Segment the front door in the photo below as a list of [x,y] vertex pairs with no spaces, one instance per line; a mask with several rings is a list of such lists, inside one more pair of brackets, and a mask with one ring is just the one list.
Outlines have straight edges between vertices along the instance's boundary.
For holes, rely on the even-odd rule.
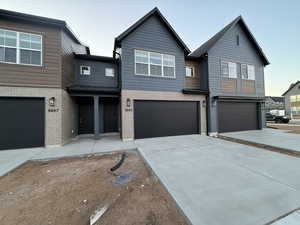
[[79,126],[78,133],[81,134],[93,134],[94,132],[94,105],[93,98],[81,98],[79,101]]
[[119,111],[119,102],[118,98],[108,98],[103,100],[104,116],[104,133],[114,132],[118,132]]

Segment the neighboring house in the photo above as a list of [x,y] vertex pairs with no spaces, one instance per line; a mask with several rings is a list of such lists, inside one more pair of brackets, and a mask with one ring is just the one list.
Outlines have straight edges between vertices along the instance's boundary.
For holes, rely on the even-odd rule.
[[287,91],[283,94],[285,101],[285,106],[286,114],[290,116],[293,119],[300,119],[300,81],[294,82],[296,83],[291,84]]
[[264,66],[269,63],[240,16],[210,40],[192,53],[156,7],[115,39],[113,57],[107,57],[90,55],[89,49],[80,42],[63,21],[56,20],[3,10],[0,11],[0,149],[58,145],[62,145],[78,135],[93,135],[97,138],[103,134],[119,133],[123,140],[153,137],[190,134],[215,134],[220,132],[259,129],[264,125],[264,114],[262,108],[264,97]]
[[270,112],[272,110],[283,110],[285,109],[284,102],[284,97],[267,96],[265,98],[265,110],[266,112]]
[[264,73],[264,67],[269,64],[267,59],[245,23],[241,16],[239,16],[209,40],[197,49],[187,56],[189,58],[195,60],[200,63],[200,69],[204,70],[203,76],[203,80],[208,79],[207,86],[209,90],[208,111],[208,132],[212,135],[222,132],[239,131],[244,130],[261,129],[265,123],[265,116],[263,110],[263,103],[265,96]]

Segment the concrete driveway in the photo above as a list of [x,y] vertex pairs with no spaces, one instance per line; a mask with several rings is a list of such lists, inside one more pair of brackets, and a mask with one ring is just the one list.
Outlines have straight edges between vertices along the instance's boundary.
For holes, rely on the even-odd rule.
[[135,142],[139,150],[156,175],[158,176],[192,224],[197,225],[263,225],[275,219],[300,207],[300,159],[277,153],[266,151],[252,147],[205,136],[193,135],[191,136],[171,137],[139,140]]
[[296,134],[290,133],[289,134],[287,130],[282,130],[266,128],[261,130],[256,130],[237,132],[222,133],[219,135],[226,137],[254,143],[256,143],[273,147],[278,148],[295,151],[296,152],[300,152],[300,134]]
[[0,151],[0,175],[31,159],[39,160],[71,156],[78,156],[90,154],[137,149],[178,204],[182,211],[193,225],[262,225],[275,219],[300,207],[300,159],[282,154],[266,151],[252,147],[205,136],[196,135],[146,139],[129,142],[123,142],[117,138],[105,138],[96,141],[92,139],[83,139],[63,147],[19,150]]

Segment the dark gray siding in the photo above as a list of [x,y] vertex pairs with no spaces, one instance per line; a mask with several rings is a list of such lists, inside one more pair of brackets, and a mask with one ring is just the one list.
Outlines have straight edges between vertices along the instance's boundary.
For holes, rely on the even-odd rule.
[[[215,132],[218,130],[217,117],[217,112],[218,104],[213,100],[213,96],[226,96],[224,95],[237,96],[262,97],[265,95],[264,75],[264,65],[261,59],[257,53],[254,47],[239,24],[238,24],[230,30],[209,50],[208,55],[208,62],[209,84],[210,97],[208,105],[209,107],[209,132]],[[251,64],[255,66],[255,75],[256,79],[255,84],[255,91],[252,93],[246,93],[242,91],[241,85],[240,72],[240,67],[238,63],[237,70],[238,74],[237,85],[237,89],[233,92],[224,92],[221,87],[222,78],[221,73],[221,60],[234,62],[239,63],[244,63]],[[261,108],[260,127],[264,127],[265,122],[264,113]],[[236,35],[239,35],[240,42],[239,47],[236,43]]]
[[[252,43],[250,41],[238,23],[237,25],[230,30],[212,47],[208,53],[209,78],[209,82],[210,90],[212,96],[217,95],[232,95],[234,94],[238,96],[257,96],[262,97],[265,95],[264,78],[264,66]],[[242,92],[240,87],[236,89],[238,90],[234,93],[224,93],[221,88],[221,60],[230,61],[240,63],[244,63],[251,64],[255,66],[255,74],[256,78],[255,87],[255,92],[251,94]],[[236,35],[239,35],[240,43],[237,47],[236,40]],[[240,68],[238,65],[237,70],[240,78]]]
[[[172,36],[156,16],[152,16],[145,22],[123,40],[121,44],[122,50],[122,64],[121,68],[122,76],[122,89],[143,90],[172,91],[180,91],[184,88],[185,70],[185,64],[184,53],[181,47],[177,43]],[[176,65],[176,79],[140,76],[134,74],[134,49],[141,49],[145,50],[162,52],[163,53],[175,55]]]
[[[118,65],[114,63],[104,62],[89,60],[75,59],[75,84],[80,85],[97,86],[102,87],[106,87],[117,88],[118,86]],[[91,67],[91,75],[88,76],[80,74],[80,66],[83,66],[82,65]],[[113,68],[115,71],[115,76],[113,77],[109,77],[105,76],[105,68]]]

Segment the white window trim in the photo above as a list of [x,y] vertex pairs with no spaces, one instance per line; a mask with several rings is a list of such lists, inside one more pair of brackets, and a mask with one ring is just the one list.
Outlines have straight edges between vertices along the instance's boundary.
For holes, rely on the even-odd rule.
[[[137,49],[135,49],[134,52],[134,59],[135,75],[139,76],[156,77],[161,78],[176,79],[176,56],[171,54],[164,53],[152,51]],[[174,66],[166,66],[164,67],[169,67],[174,68],[174,76],[166,76],[164,75],[164,71],[163,56],[165,55],[174,56]],[[148,63],[140,62],[136,62],[136,52],[138,51],[143,51],[147,53],[148,59]],[[159,64],[150,63],[150,52],[155,53],[161,54],[161,61],[162,59],[161,65]],[[161,66],[162,68],[162,75],[151,75],[150,72],[150,65],[154,65]],[[140,64],[148,65],[148,74],[141,74],[137,73],[136,66],[137,63]]]
[[[43,65],[43,36],[39,34],[31,33],[22,32],[13,30],[4,29],[0,27],[1,30],[7,31],[16,32],[17,36],[16,42],[17,41],[16,47],[7,46],[3,45],[0,45],[0,47],[9,48],[15,48],[16,50],[16,63],[10,62],[0,61],[0,63],[9,64],[18,65],[27,66],[31,66],[42,67]],[[20,33],[26,34],[30,34],[36,35],[41,37],[41,49],[39,50],[36,49],[22,48],[19,46],[20,37]],[[41,52],[41,63],[40,65],[34,64],[30,64],[20,63],[20,51],[21,49],[24,50],[36,51]]]
[[[108,77],[115,77],[115,69],[110,67],[111,68],[108,67],[106,68],[105,69],[105,76]],[[112,70],[112,75],[107,75],[107,70]]]
[[[196,67],[187,65],[186,64],[185,69],[187,68],[191,68],[192,70],[192,74],[193,75],[189,76],[186,74],[185,73],[185,77],[192,78],[195,76],[195,68]],[[186,71],[185,70],[185,72],[186,72]]]
[[[238,78],[237,69],[237,62],[228,61],[224,60],[221,60],[220,68],[221,74],[222,77],[225,78],[232,79],[236,79]],[[231,76],[230,73],[229,67],[229,63],[235,64],[235,76]],[[222,64],[222,63],[226,63],[228,66],[228,76],[223,75]]]
[[[80,75],[85,76],[90,76],[91,74],[91,67],[90,66],[82,65],[80,67]],[[84,67],[88,67],[89,69],[89,74],[86,74],[82,73],[82,68]]]
[[[244,80],[250,80],[255,81],[256,80],[255,65],[251,64],[243,63],[241,63],[241,78]],[[254,79],[250,79],[249,77],[248,68],[249,66],[253,66],[254,70]],[[246,65],[247,71],[247,78],[243,78],[242,73],[242,65]]]

